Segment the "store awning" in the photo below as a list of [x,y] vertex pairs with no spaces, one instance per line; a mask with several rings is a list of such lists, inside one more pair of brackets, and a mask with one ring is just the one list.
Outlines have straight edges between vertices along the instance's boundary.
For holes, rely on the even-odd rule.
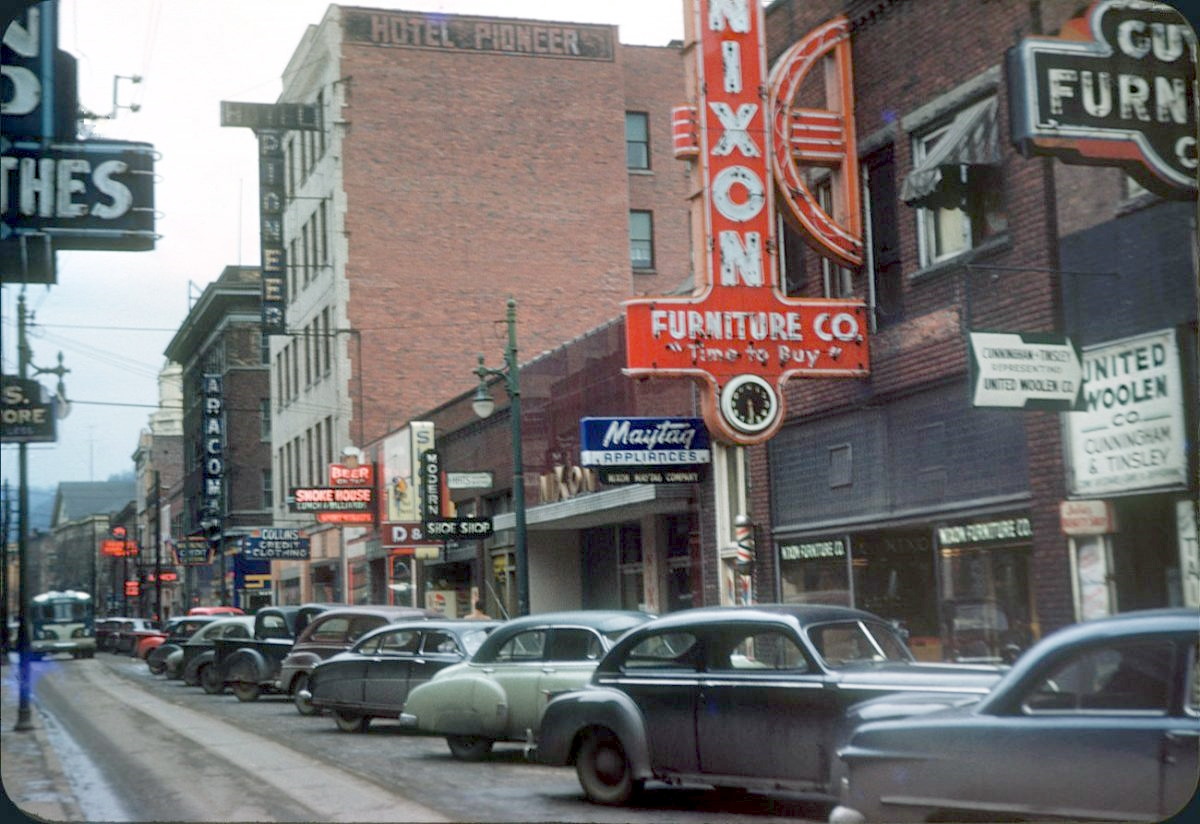
[[946,206],[947,194],[953,200],[958,201],[958,194],[945,191],[943,167],[957,168],[963,165],[998,165],[1001,159],[998,135],[996,97],[989,97],[962,110],[933,149],[905,178],[901,191],[901,199],[910,206],[931,208]]
[[[526,509],[527,529],[531,531],[580,529],[638,519],[646,515],[689,512],[693,490],[691,484],[632,484],[602,490],[563,501],[533,506]],[[493,527],[497,531],[515,528],[515,516],[512,512],[493,516]]]

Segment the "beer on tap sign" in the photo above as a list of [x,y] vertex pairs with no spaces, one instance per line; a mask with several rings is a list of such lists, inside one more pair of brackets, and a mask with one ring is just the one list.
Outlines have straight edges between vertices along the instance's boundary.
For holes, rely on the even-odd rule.
[[[850,94],[849,25],[841,18],[809,35],[787,51],[768,78],[763,9],[757,0],[693,0],[688,23],[689,41],[694,41],[691,85],[698,99],[676,110],[673,119],[676,156],[696,159],[703,182],[702,214],[706,255],[691,297],[638,299],[626,302],[627,374],[638,376],[687,376],[703,380],[703,416],[712,433],[728,443],[755,444],[771,437],[783,421],[783,385],[789,377],[861,377],[868,374],[867,311],[863,301],[788,298],[779,289],[775,211],[776,183],[790,219],[817,251],[842,265],[858,265],[862,248]],[[794,109],[791,98],[807,73],[827,60],[838,82],[827,109]],[[799,170],[807,163],[829,169],[835,192],[833,216],[820,207]]]

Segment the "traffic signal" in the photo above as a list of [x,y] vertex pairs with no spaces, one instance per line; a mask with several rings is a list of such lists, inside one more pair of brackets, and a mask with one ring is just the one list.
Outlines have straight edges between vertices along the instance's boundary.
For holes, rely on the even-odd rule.
[[110,534],[113,539],[123,541],[127,539],[128,532],[126,527],[122,525],[112,525],[109,530]]

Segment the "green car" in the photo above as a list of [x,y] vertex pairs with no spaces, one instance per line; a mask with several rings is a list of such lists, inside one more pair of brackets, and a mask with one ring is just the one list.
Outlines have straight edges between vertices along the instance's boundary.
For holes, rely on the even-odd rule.
[[638,611],[578,610],[531,615],[510,620],[492,632],[469,661],[446,668],[408,694],[400,723],[446,737],[452,755],[463,760],[476,760],[489,753],[495,741],[533,741],[547,703],[554,696],[587,684],[599,660],[618,638],[628,630],[651,619],[652,615]]

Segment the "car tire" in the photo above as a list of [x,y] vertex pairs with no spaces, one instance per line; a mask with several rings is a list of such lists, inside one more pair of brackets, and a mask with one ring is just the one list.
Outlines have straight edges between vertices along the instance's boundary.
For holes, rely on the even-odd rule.
[[255,682],[241,681],[233,682],[232,690],[237,699],[241,702],[254,702],[261,696],[261,688],[259,684]]
[[610,730],[592,730],[583,740],[576,759],[576,768],[578,779],[589,800],[595,803],[607,805],[623,805],[640,790],[642,782],[634,779],[631,764],[618,738]]
[[157,661],[148,659],[147,664],[149,672],[153,675],[161,675],[165,672],[166,666],[163,661]]
[[311,701],[301,697],[300,693],[307,688],[309,679],[307,674],[301,674],[296,677],[292,684],[291,692],[294,704],[298,712],[304,716],[311,716],[318,713],[318,709],[313,705]]
[[463,761],[477,761],[489,754],[495,742],[491,739],[474,736],[458,735],[454,736],[447,736],[446,740],[453,757]]
[[363,733],[368,729],[370,722],[370,716],[345,710],[334,710],[332,714],[338,729],[344,732],[353,733]]
[[222,694],[224,691],[224,683],[215,665],[208,664],[201,667],[198,673],[198,680],[205,693],[212,695]]

